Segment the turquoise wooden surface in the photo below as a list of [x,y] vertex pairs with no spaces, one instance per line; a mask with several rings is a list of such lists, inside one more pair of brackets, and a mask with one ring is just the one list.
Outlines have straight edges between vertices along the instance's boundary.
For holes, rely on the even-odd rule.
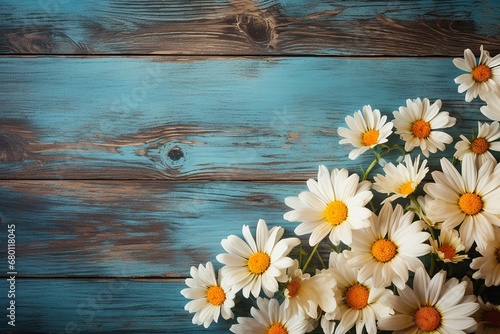
[[18,241],[19,272],[28,277],[187,277],[191,265],[212,259],[223,250],[219,243],[226,234],[240,234],[243,223],[255,227],[259,218],[264,218],[271,224],[287,226],[289,236],[297,224],[285,222],[281,216],[287,209],[282,199],[303,189],[303,184],[252,183],[246,182],[184,182],[102,181],[4,181],[0,186],[1,195],[0,210],[3,221],[2,234],[7,234],[7,224],[15,224]]
[[350,148],[345,146],[339,151],[336,129],[344,124],[344,117],[368,104],[388,115],[405,103],[406,98],[427,97],[432,101],[442,99],[443,109],[453,113],[457,120],[457,132],[469,134],[477,121],[486,119],[479,111],[480,103],[468,104],[457,91],[453,78],[461,73],[449,59],[358,59],[312,58],[247,59],[180,61],[176,58],[103,58],[92,59],[68,58],[4,59],[0,66],[0,73],[7,88],[0,98],[0,113],[5,121],[0,124],[7,147],[0,159],[4,162],[0,177],[4,179],[121,179],[125,178],[182,180],[191,179],[303,180],[311,176],[315,167],[309,161],[326,164],[341,159],[341,165],[354,170],[369,159],[353,161],[345,159]]
[[[17,327],[12,329],[1,316],[0,330],[52,333],[94,332],[169,333],[206,332],[203,328],[191,324],[191,315],[182,309],[186,301],[179,293],[191,266],[213,260],[222,250],[220,240],[230,234],[240,234],[243,223],[255,226],[259,218],[286,228],[289,236],[296,224],[284,222],[282,215],[287,209],[282,199],[305,189],[305,180],[316,175],[318,163],[357,171],[371,159],[347,160],[349,147],[339,147],[336,131],[346,116],[368,103],[388,116],[409,98],[442,99],[444,108],[458,120],[451,132],[456,139],[460,133],[469,135],[479,120],[487,120],[479,111],[480,102],[466,103],[452,80],[461,73],[450,61],[469,47],[477,54],[481,43],[493,54],[500,53],[500,5],[495,1],[301,1],[297,0],[163,1],[80,1],[67,0],[0,1],[0,236],[0,295],[7,291],[7,226],[16,224],[17,258]],[[227,332],[229,325],[211,325],[213,332]],[[445,155],[454,152],[451,144]],[[7,308],[2,298],[0,308]]]
[[[17,315],[15,332],[31,333],[35,332],[58,333],[103,333],[116,332],[118,327],[120,333],[136,333],[140,332],[155,333],[193,333],[208,332],[203,327],[195,326],[191,324],[191,316],[178,306],[184,304],[184,297],[178,292],[186,286],[182,280],[151,280],[113,279],[99,280],[77,279],[72,280],[18,279],[16,282],[19,292],[16,297]],[[209,327],[215,332],[226,332],[227,324],[219,323]],[[6,282],[2,280],[0,287],[4,292],[7,288]],[[7,328],[2,324],[2,330]]]

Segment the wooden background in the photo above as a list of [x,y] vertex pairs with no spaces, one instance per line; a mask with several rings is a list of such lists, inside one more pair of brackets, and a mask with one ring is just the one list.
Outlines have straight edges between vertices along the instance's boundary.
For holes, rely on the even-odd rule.
[[[480,102],[466,103],[452,80],[461,73],[451,62],[469,47],[478,55],[481,44],[494,55],[500,52],[500,4],[496,1],[417,1],[235,0],[91,0],[0,0],[0,216],[1,220],[0,295],[7,293],[7,224],[16,225],[16,331],[63,332],[204,332],[203,327],[191,325],[191,315],[182,309],[186,301],[179,293],[191,266],[213,260],[223,250],[219,241],[230,234],[240,234],[243,223],[255,228],[258,218],[286,228],[289,236],[296,225],[283,221],[284,198],[305,189],[305,180],[316,175],[318,164],[359,171],[359,165],[367,165],[369,158],[348,161],[349,147],[339,147],[336,127],[344,125],[344,117],[370,103],[388,116],[409,98],[442,99],[444,109],[458,119],[452,135],[469,134],[478,120],[487,121],[479,112]],[[2,296],[0,330],[11,330],[4,313],[8,301]],[[213,325],[210,329],[227,330],[228,325]]]

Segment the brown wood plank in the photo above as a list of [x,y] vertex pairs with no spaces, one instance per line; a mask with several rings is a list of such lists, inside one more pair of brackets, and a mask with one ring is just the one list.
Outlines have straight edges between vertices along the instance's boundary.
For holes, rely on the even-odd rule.
[[482,44],[493,51],[500,51],[498,20],[500,10],[495,1],[483,1],[480,5],[470,1],[409,1],[399,2],[373,1],[354,1],[335,3],[324,0],[312,2],[306,0],[284,1],[272,0],[190,1],[146,0],[122,1],[110,0],[106,1],[94,0],[83,3],[76,1],[45,1],[18,2],[11,0],[0,3],[0,53],[11,54],[93,54],[97,53],[128,54],[208,54],[212,55],[273,54],[394,55],[399,56],[460,55],[464,46],[475,48]]

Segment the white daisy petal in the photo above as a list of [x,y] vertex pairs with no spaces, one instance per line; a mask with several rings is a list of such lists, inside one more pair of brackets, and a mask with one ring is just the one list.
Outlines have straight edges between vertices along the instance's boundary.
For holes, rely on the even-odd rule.
[[[428,204],[428,218],[436,222],[443,222],[443,228],[450,229],[460,225],[460,235],[467,252],[474,242],[479,245],[486,244],[493,227],[500,223],[500,219],[494,216],[500,199],[500,180],[494,171],[492,162],[487,162],[478,168],[475,155],[467,154],[463,158],[461,174],[445,157],[441,161],[443,172],[434,172],[432,176],[435,183],[427,183],[423,190],[433,198]],[[491,207],[493,212],[489,213]]]
[[482,100],[491,91],[491,87],[495,87],[496,85],[494,71],[496,65],[500,58],[491,59],[488,52],[481,46],[480,51],[480,57],[477,63],[473,52],[469,49],[464,50],[464,59],[456,58],[453,61],[454,65],[461,70],[467,72],[455,78],[455,83],[460,84],[457,91],[460,93],[466,92],[465,100],[468,102],[475,98],[479,95]]
[[[250,293],[255,297],[259,296],[261,289],[267,296],[272,296],[278,289],[278,285],[277,280],[281,277],[286,266],[290,265],[294,262],[287,256],[291,249],[300,243],[299,238],[292,238],[280,239],[283,234],[283,229],[279,227],[274,227],[268,230],[267,225],[264,220],[259,220],[257,226],[256,236],[255,250],[250,247],[238,237],[232,235],[222,241],[222,245],[229,254],[219,254],[216,259],[225,265],[222,269],[225,279],[233,285],[233,293],[243,289],[243,296],[248,297]],[[247,230],[249,228],[244,226],[243,231],[247,240],[252,244],[253,236]]]
[[309,324],[307,320],[302,316],[296,314],[292,315],[287,315],[285,311],[284,304],[279,305],[278,301],[274,299],[269,300],[261,298],[257,298],[257,308],[253,307],[251,309],[251,313],[252,317],[238,317],[237,319],[238,323],[231,326],[230,331],[237,334],[258,333],[265,333],[272,328],[273,331],[278,332],[284,332],[290,334],[302,334],[306,332]]
[[350,144],[356,148],[349,153],[349,158],[352,160],[356,159],[359,155],[379,144],[387,142],[387,138],[392,132],[392,128],[393,126],[391,122],[386,122],[387,118],[386,116],[381,116],[380,111],[376,109],[372,110],[371,106],[365,105],[362,112],[358,110],[353,116],[346,117],[345,121],[350,129],[339,127],[337,133],[345,139],[340,140],[340,144]]
[[396,129],[395,133],[401,136],[405,143],[405,150],[410,151],[419,146],[424,156],[428,156],[429,152],[434,153],[437,149],[441,150],[445,150],[445,144],[449,144],[452,140],[451,136],[437,130],[450,127],[455,124],[456,119],[452,117],[446,112],[439,112],[441,105],[441,101],[437,100],[431,105],[427,98],[421,100],[419,98],[412,100],[406,100],[407,107],[401,106],[398,111],[392,112],[395,118],[394,123]]
[[[302,222],[295,229],[296,235],[302,235],[310,233],[309,243],[314,246],[329,235],[332,243],[338,245],[341,241],[348,245],[352,241],[351,229],[363,228],[369,226],[369,218],[372,212],[365,207],[373,197],[369,182],[359,182],[359,176],[355,174],[350,175],[346,169],[334,169],[329,173],[325,166],[319,166],[317,184],[313,187],[330,200],[326,203],[311,191],[300,192],[298,199],[304,203],[300,204],[292,199],[284,202],[294,210],[287,212],[284,216],[285,220]],[[302,205],[308,207],[307,211],[301,208]]]
[[[446,272],[442,271],[430,279],[425,269],[421,268],[417,270],[413,284],[413,289],[407,286],[404,290],[398,290],[400,296],[393,296],[391,300],[391,304],[398,305],[406,305],[401,308],[395,308],[396,313],[388,317],[381,319],[378,323],[379,329],[397,331],[401,333],[463,333],[475,324],[471,316],[480,306],[475,302],[475,298],[468,298],[465,288],[466,282],[459,283],[455,278],[445,282]],[[418,299],[418,303],[414,302]],[[444,293],[439,292],[444,290]]]
[[358,333],[362,332],[364,327],[371,334],[376,327],[375,322],[393,313],[392,309],[387,303],[388,296],[392,296],[392,291],[388,289],[374,287],[370,278],[364,280],[361,276],[361,272],[355,267],[348,265],[347,256],[348,250],[341,253],[332,252],[330,256],[329,268],[321,272],[329,274],[336,283],[335,294],[335,298],[337,302],[338,308],[336,312],[326,312],[325,317],[330,320],[341,320],[335,329],[335,333],[345,333],[355,326]]
[[[182,296],[192,300],[185,305],[185,309],[191,313],[195,313],[192,320],[193,324],[202,325],[206,328],[210,325],[212,321],[217,322],[221,314],[224,319],[233,318],[233,314],[230,310],[234,305],[234,294],[231,290],[225,283],[220,280],[221,272],[219,272],[219,280],[216,280],[214,268],[211,262],[207,262],[206,267],[200,264],[197,269],[193,267],[191,271],[192,279],[187,279],[186,282],[190,282],[189,287],[181,291]],[[220,309],[224,309],[223,313]]]
[[[375,287],[381,288],[393,283],[402,289],[408,277],[408,271],[417,269],[421,263],[418,257],[427,254],[431,249],[426,243],[429,237],[429,233],[423,231],[423,224],[411,223],[414,214],[410,212],[403,214],[403,208],[398,204],[393,211],[391,203],[385,203],[382,208],[378,217],[374,215],[371,227],[372,233],[366,233],[362,230],[353,230],[353,238],[357,241],[352,244],[348,264],[353,265],[361,265],[361,271],[363,275],[373,275],[373,283]],[[391,226],[388,232],[386,226]]]

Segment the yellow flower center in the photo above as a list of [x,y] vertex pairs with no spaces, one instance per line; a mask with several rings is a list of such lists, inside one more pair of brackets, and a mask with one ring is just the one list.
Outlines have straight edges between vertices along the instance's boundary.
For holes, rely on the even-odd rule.
[[415,316],[415,322],[419,329],[425,332],[430,332],[434,331],[440,327],[441,323],[441,315],[435,307],[431,306],[423,306],[416,311]]
[[488,326],[486,327],[500,328],[500,311],[499,311],[495,309],[491,309],[493,310],[489,310],[483,314],[482,319],[483,321],[489,323],[487,324]]
[[280,323],[276,323],[274,324],[268,328],[266,334],[288,334],[288,332],[286,328]]
[[288,294],[290,297],[294,297],[297,295],[298,295],[301,285],[301,279],[299,278],[294,278],[287,284],[286,289],[288,290]]
[[458,204],[461,210],[468,215],[476,215],[482,210],[483,206],[483,202],[481,198],[481,197],[476,194],[470,193],[464,193],[460,198]]
[[421,119],[414,122],[411,127],[411,130],[414,136],[420,139],[424,139],[428,137],[431,131],[431,127],[429,122],[426,121]]
[[248,260],[247,265],[249,269],[253,274],[257,274],[259,275],[263,273],[267,270],[269,266],[271,261],[270,256],[263,252],[256,252],[250,256]]
[[484,138],[475,138],[471,143],[471,151],[477,154],[482,154],[488,151],[490,145],[488,141]]
[[408,181],[401,186],[399,190],[399,193],[403,195],[408,195],[414,192],[415,188],[413,186],[414,182],[412,181]]
[[226,299],[226,296],[224,290],[220,287],[215,285],[210,287],[207,291],[207,299],[209,303],[215,306],[219,306],[223,304]]
[[355,284],[350,287],[347,291],[345,297],[345,301],[348,306],[354,309],[359,310],[363,309],[368,303],[369,294],[369,290],[364,286],[360,284]]
[[484,82],[488,81],[491,77],[492,73],[490,68],[485,65],[481,64],[479,65],[473,69],[471,73],[473,78],[476,82]]
[[445,243],[438,248],[438,251],[442,252],[444,254],[444,258],[448,260],[451,260],[456,254],[456,249],[449,244]]
[[379,139],[379,131],[377,130],[369,130],[362,134],[362,144],[366,146],[369,146],[377,144]]
[[385,263],[393,259],[397,253],[397,248],[395,244],[390,240],[386,239],[379,239],[372,245],[372,249],[371,251],[373,256],[377,261]]
[[336,226],[340,224],[346,220],[348,215],[348,209],[346,205],[341,201],[333,201],[328,204],[323,213],[325,218],[327,222],[334,226]]

